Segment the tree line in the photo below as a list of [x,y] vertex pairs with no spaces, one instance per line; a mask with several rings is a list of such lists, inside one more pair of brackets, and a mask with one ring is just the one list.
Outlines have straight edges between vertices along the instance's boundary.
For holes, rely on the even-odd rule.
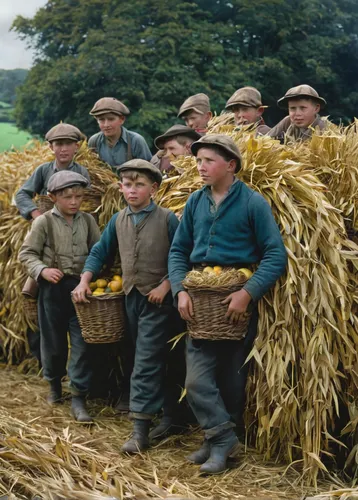
[[240,86],[253,85],[261,91],[264,104],[269,105],[264,117],[271,126],[283,116],[275,102],[291,87],[304,82],[313,86],[328,101],[327,112],[333,120],[347,122],[358,115],[358,8],[355,0],[177,0],[51,0],[31,18],[16,17],[12,29],[36,51],[34,64],[25,81],[18,89],[15,113],[18,126],[35,134],[43,134],[52,126],[61,120],[77,125],[88,135],[96,131],[96,123],[88,113],[95,101],[104,96],[113,96],[123,101],[133,112],[127,125],[150,140],[176,122],[177,109],[187,96],[199,92],[207,93],[211,99],[213,111],[220,113],[231,94]]

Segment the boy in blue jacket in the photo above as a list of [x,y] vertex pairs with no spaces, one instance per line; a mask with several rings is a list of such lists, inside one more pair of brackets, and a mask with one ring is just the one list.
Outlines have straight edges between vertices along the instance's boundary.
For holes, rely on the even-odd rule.
[[250,304],[253,312],[246,338],[238,341],[228,340],[217,341],[195,340],[189,337],[187,341],[187,368],[186,387],[188,401],[206,436],[202,448],[188,457],[191,462],[201,464],[201,472],[211,474],[219,473],[225,470],[227,458],[236,450],[238,439],[234,431],[238,417],[243,414],[247,370],[243,365],[255,339],[257,327],[257,302],[274,284],[284,272],[287,262],[287,254],[277,225],[266,199],[234,177],[241,167],[241,155],[235,143],[229,136],[217,134],[203,136],[190,147],[197,158],[198,171],[206,186],[189,197],[181,223],[175,235],[169,256],[169,274],[173,295],[177,299],[179,312],[184,320],[189,321],[194,319],[193,305],[190,296],[184,289],[182,281],[194,265],[249,267],[254,264],[259,264],[258,268],[242,289],[229,295],[224,302],[228,304],[227,321],[237,322],[241,313],[245,312]]

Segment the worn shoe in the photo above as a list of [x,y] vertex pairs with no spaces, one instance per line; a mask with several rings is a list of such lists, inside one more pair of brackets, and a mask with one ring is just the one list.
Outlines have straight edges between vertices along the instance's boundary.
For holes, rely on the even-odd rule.
[[203,443],[200,449],[197,450],[192,453],[186,457],[186,460],[194,464],[198,464],[202,465],[203,464],[209,459],[210,453],[210,444],[208,440],[204,439]]
[[228,457],[233,455],[237,450],[239,442],[236,435],[232,429],[228,429],[208,440],[211,446],[210,455],[208,459],[200,468],[200,472],[204,474],[219,474],[223,472],[227,469],[227,461]]
[[47,401],[50,405],[62,403],[62,385],[61,380],[54,380],[50,382],[50,392],[48,396],[47,397]]
[[80,396],[73,396],[72,398],[72,402],[71,407],[72,413],[76,421],[82,423],[89,423],[87,424],[93,423],[93,419],[92,418],[88,413],[86,408],[85,399],[84,397]]
[[151,421],[149,420],[134,419],[134,426],[133,433],[130,439],[122,446],[121,451],[130,454],[139,453],[145,450],[149,447],[149,430]]
[[152,440],[162,438],[169,434],[172,427],[172,418],[169,416],[163,416],[160,421],[159,424],[152,429],[149,434],[149,439]]

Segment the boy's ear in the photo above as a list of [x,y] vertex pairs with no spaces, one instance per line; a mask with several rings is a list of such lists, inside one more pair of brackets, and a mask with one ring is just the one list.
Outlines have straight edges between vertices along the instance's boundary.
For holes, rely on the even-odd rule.
[[56,195],[53,193],[47,193],[48,196],[53,203],[57,202],[56,201]]
[[158,183],[156,182],[155,182],[152,184],[151,193],[152,194],[156,193],[159,187]]
[[259,106],[261,107],[257,108],[258,116],[262,116],[263,113],[265,109],[263,106]]
[[318,103],[316,103],[316,113],[319,113],[321,108],[320,104]]
[[236,160],[232,159],[229,163],[228,168],[229,171],[235,173],[236,167]]
[[123,185],[122,181],[119,181],[118,184],[120,192],[123,192]]
[[49,142],[48,144],[50,149],[53,151],[53,146],[52,142]]

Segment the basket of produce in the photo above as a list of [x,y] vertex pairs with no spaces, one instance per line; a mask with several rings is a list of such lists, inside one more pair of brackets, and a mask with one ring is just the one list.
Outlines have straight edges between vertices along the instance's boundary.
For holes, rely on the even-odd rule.
[[237,323],[233,324],[225,317],[229,305],[221,303],[228,295],[241,289],[252,274],[249,269],[222,268],[219,266],[211,267],[207,266],[202,270],[194,270],[189,272],[183,282],[184,287],[189,294],[193,302],[194,313],[194,317],[193,321],[187,322],[188,332],[191,337],[195,339],[218,340],[240,340],[246,336],[251,316],[251,312],[242,313]]
[[41,213],[44,213],[50,210],[54,207],[54,203],[51,200],[47,195],[39,195],[36,199],[36,204],[38,208]]
[[38,324],[38,304],[37,299],[35,299],[28,297],[24,297],[23,302],[23,309],[27,324],[31,327],[36,326],[37,328]]
[[85,342],[90,343],[111,343],[118,342],[124,336],[126,319],[124,302],[125,296],[122,290],[122,280],[119,275],[115,275],[110,281],[105,279],[100,279],[90,284],[92,295],[88,297],[89,303],[74,303],[76,312]]

